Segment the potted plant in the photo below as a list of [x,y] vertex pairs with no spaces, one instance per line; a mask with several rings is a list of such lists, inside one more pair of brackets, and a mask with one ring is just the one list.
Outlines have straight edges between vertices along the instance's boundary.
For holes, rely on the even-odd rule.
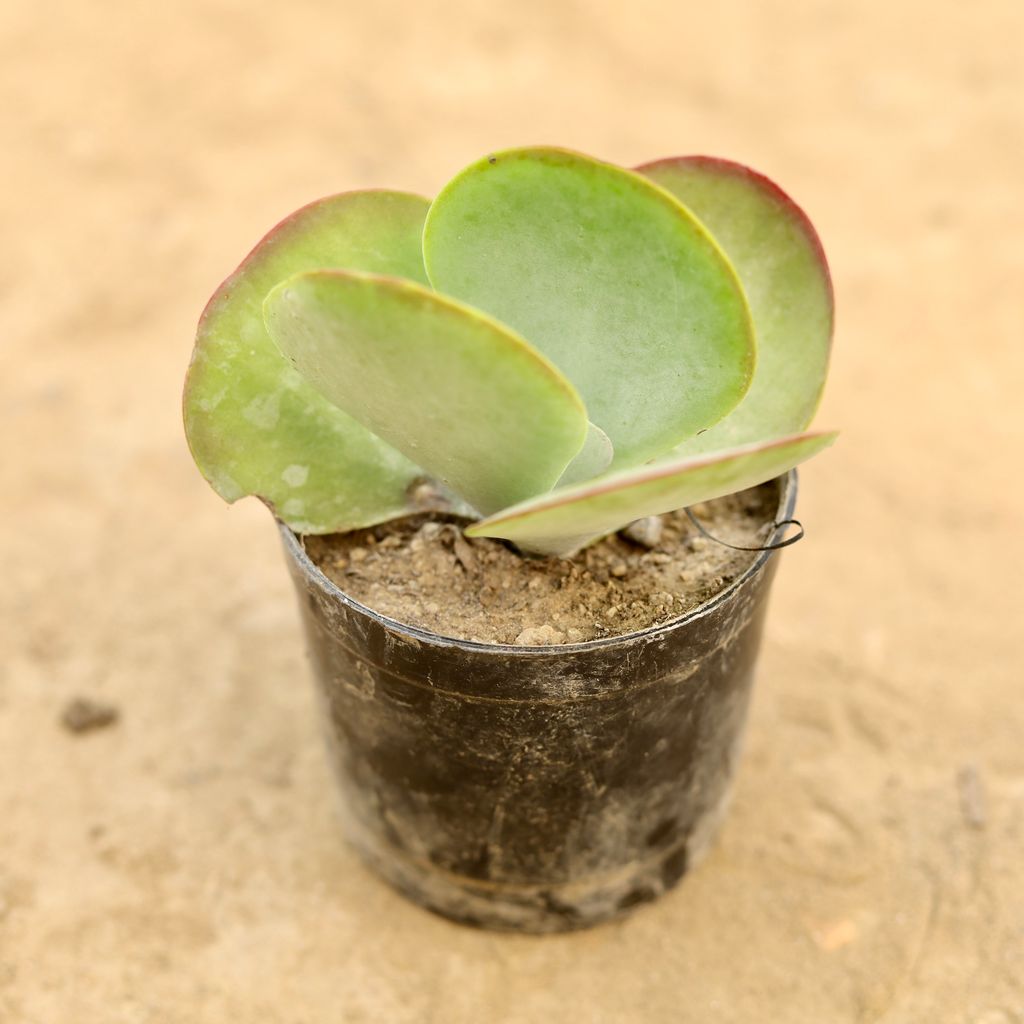
[[[724,808],[743,724],[774,560],[795,499],[795,466],[833,442],[832,433],[805,433],[825,381],[832,328],[832,289],[820,242],[803,212],[766,178],[733,162],[702,157],[664,160],[629,171],[560,148],[526,148],[490,155],[457,174],[434,201],[393,191],[350,192],[314,202],[277,225],[215,293],[202,316],[185,390],[185,428],[198,468],[225,499],[257,495],[275,513],[298,592],[342,795],[347,835],[373,867],[415,900],[454,919],[495,928],[548,931],[580,927],[621,914],[671,888],[705,849]],[[702,543],[676,511],[697,506],[705,518],[724,508],[740,518],[727,572],[717,563],[684,595],[667,579],[686,582]]]

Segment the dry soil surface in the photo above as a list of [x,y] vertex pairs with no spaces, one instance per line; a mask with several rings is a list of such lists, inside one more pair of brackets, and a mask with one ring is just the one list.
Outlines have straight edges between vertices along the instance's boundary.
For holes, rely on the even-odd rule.
[[[725,0],[713,4],[548,0],[512,4],[187,0],[169,4],[44,2],[7,5],[0,23],[4,190],[0,194],[0,384],[3,424],[0,625],[0,1017],[4,1024],[447,1024],[789,1022],[793,1024],[1022,1024],[1024,1020],[1024,729],[1022,678],[1021,283],[1024,278],[1024,7],[1016,0],[964,4]],[[254,501],[227,510],[194,471],[183,442],[177,402],[197,316],[208,294],[266,228],[306,199],[356,186],[385,185],[431,193],[461,166],[491,149],[529,142],[557,142],[628,164],[680,152],[714,152],[750,162],[781,181],[812,213],[833,260],[839,319],[832,381],[817,424],[844,429],[839,444],[805,469],[800,511],[809,537],[783,556],[735,803],[715,852],[674,894],[619,924],[556,939],[503,937],[462,929],[412,907],[367,873],[341,842],[293,600],[269,515]],[[61,716],[76,696],[107,720],[73,732]]]
[[[585,642],[634,632],[676,619],[722,591],[758,559],[753,550],[774,538],[777,544],[785,531],[773,533],[780,497],[774,481],[762,486],[629,525],[626,531],[610,534],[568,558],[526,557],[501,540],[463,537],[454,517],[415,516],[344,534],[303,537],[303,548],[324,574],[351,597],[389,618],[445,636],[486,643],[538,646]],[[647,529],[646,543],[637,543],[625,534]]]

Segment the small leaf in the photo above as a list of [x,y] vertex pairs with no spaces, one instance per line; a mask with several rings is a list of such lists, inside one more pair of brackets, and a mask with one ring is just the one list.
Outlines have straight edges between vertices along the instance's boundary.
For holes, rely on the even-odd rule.
[[805,213],[771,181],[745,166],[717,158],[689,157],[659,161],[639,167],[639,171],[679,198],[711,231],[737,270],[752,311],[758,347],[758,361],[752,385],[740,404],[716,426],[678,446],[673,454],[697,454],[803,430],[813,418],[825,382],[833,324],[833,294],[828,267],[819,238]]
[[836,433],[814,433],[782,438],[717,453],[669,461],[611,474],[577,487],[565,488],[507,509],[465,529],[468,536],[500,537],[513,541],[523,550],[566,557],[586,544],[643,517],[661,514],[738,491],[777,477],[832,444]]
[[296,275],[275,288],[264,303],[265,321],[274,341],[308,381],[329,400],[447,484],[483,514],[550,489],[585,442],[587,415],[578,394],[559,372],[529,344],[487,316],[412,282],[351,272],[317,271]]
[[548,147],[506,151],[475,163],[454,178],[432,204],[424,229],[424,258],[430,280],[437,289],[483,309],[524,336],[558,366],[582,394],[592,421],[612,439],[615,467],[634,465],[670,450],[680,440],[716,423],[741,400],[753,373],[754,349],[749,311],[734,269],[704,227],[674,198],[639,175],[568,151]]
[[583,447],[566,468],[559,479],[556,486],[565,486],[586,481],[604,472],[612,462],[614,452],[611,441],[601,429],[592,423],[588,423],[588,432]]
[[407,492],[424,471],[315,392],[288,364],[265,331],[261,303],[275,284],[299,271],[324,267],[340,267],[381,272],[426,281],[421,254],[422,227],[429,200],[396,191],[349,192],[324,199],[298,210],[269,233],[213,295],[201,319],[185,387],[184,410],[186,432],[197,466],[216,490],[229,502],[251,493],[264,499],[287,524],[299,532],[320,533],[352,529],[377,523],[416,509]]

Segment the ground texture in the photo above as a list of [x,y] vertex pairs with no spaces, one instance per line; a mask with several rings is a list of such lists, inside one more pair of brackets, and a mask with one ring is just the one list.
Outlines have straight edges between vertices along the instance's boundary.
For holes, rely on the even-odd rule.
[[[1024,1023],[1024,711],[1022,681],[1021,282],[1024,278],[1024,9],[1017,0],[869,5],[787,0],[696,5],[532,0],[510,4],[204,2],[83,4],[15,4],[0,25],[0,79],[5,115],[0,233],[3,530],[0,534],[0,1013],[2,1024],[357,1024],[525,1024],[554,1017],[584,1024],[725,1022],[1003,1024]],[[784,182],[817,221],[834,265],[839,319],[833,378],[817,423],[844,429],[839,444],[805,471],[800,511],[809,537],[783,557],[734,807],[715,851],[676,893],[621,924],[554,939],[507,938],[461,929],[411,907],[366,872],[341,842],[290,588],[268,514],[254,502],[226,510],[193,470],[182,439],[177,401],[196,319],[208,293],[268,226],[310,197],[374,183],[430,193],[462,165],[495,147],[553,141],[626,163],[697,150],[744,159]],[[117,720],[95,705],[61,720],[76,695],[117,707]]]

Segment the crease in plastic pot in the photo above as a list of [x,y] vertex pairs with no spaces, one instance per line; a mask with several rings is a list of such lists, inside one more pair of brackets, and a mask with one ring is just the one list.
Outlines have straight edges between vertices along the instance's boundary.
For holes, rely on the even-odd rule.
[[[384,617],[348,597],[312,563],[295,533],[279,524],[300,607],[323,712],[330,752],[340,786],[344,833],[370,867],[417,903],[459,922],[495,929],[530,932],[565,931],[617,917],[669,890],[705,853],[723,817],[743,732],[757,654],[778,552],[762,551],[742,574],[715,596],[680,618],[642,631],[578,644],[544,647],[493,645],[448,638]],[[776,522],[792,518],[798,486],[795,472],[779,478]]]

